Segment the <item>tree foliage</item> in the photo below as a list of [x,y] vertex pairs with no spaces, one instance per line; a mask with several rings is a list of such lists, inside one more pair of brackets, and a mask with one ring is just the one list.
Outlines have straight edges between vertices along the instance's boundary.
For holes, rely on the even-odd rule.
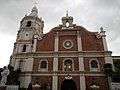
[[19,85],[20,83],[19,79],[18,81],[21,71],[20,68],[16,70],[13,69],[15,68],[9,65],[8,68],[10,71],[10,73],[7,77],[7,81],[6,85]]
[[114,61],[115,71],[112,70],[112,65],[109,63],[105,64],[104,67],[104,72],[106,75],[111,77],[112,82],[120,82],[120,60],[119,60],[115,62]]

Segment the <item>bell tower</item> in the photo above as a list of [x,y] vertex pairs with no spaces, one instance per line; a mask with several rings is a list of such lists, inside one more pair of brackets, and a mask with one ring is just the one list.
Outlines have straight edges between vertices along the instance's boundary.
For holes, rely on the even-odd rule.
[[34,44],[36,44],[36,40],[34,39],[42,39],[43,34],[44,20],[43,22],[41,17],[40,19],[38,16],[38,8],[37,10],[36,6],[34,6],[30,14],[30,15],[27,16],[26,14],[25,17],[21,20],[20,24],[20,28],[18,32],[16,41],[14,45],[14,49],[13,54],[21,53],[34,52],[35,52],[36,48],[35,50],[36,45]]
[[[15,69],[20,68],[22,68],[23,72],[25,69],[25,71],[27,70],[26,63],[30,64],[27,62],[28,58],[24,59],[25,58],[19,59],[17,57],[19,54],[21,58],[22,57],[27,55],[31,53],[31,54],[35,52],[36,50],[37,41],[42,39],[43,35],[44,20],[43,22],[42,18],[39,18],[38,15],[38,10],[35,5],[32,9],[30,14],[29,15],[25,15],[21,21],[20,23],[20,27],[17,34],[16,42],[14,44],[13,54],[11,55],[10,64],[10,65],[15,67]],[[32,65],[32,62],[31,63]]]

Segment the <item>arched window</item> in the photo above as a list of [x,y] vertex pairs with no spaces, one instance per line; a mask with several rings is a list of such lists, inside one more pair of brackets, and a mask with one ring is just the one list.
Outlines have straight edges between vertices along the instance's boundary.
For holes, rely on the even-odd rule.
[[69,21],[66,21],[66,27],[69,27],[70,25]]
[[72,61],[70,60],[65,60],[64,65],[65,68],[63,69],[66,71],[72,71]]
[[93,60],[91,62],[91,68],[98,68],[98,64],[97,61]]
[[31,21],[28,21],[26,27],[30,27],[31,25]]
[[97,60],[91,60],[90,63],[90,70],[93,71],[99,71],[99,64]]
[[23,48],[22,52],[26,52],[26,45],[23,45]]
[[40,67],[41,68],[47,68],[47,62],[46,61],[42,61]]
[[22,71],[23,70],[25,65],[25,61],[24,60],[20,60],[19,63],[19,67]]

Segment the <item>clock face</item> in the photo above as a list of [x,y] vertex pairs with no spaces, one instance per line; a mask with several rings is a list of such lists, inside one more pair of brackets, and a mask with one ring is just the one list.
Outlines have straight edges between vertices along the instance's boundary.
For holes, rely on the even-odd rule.
[[64,48],[68,49],[72,48],[73,44],[70,40],[66,40],[63,44]]

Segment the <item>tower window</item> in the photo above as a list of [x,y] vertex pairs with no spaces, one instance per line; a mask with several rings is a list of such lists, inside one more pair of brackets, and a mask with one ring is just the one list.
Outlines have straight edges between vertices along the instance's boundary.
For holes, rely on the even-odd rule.
[[22,52],[26,52],[26,45],[23,45],[23,48]]
[[47,62],[46,61],[42,61],[40,67],[41,68],[47,68]]
[[26,27],[30,27],[31,25],[31,21],[28,21]]
[[64,65],[65,65],[65,69],[63,70],[68,71],[72,71],[72,61],[70,60],[65,60]]
[[25,63],[23,60],[20,60],[19,63],[19,67],[22,71],[23,70]]

